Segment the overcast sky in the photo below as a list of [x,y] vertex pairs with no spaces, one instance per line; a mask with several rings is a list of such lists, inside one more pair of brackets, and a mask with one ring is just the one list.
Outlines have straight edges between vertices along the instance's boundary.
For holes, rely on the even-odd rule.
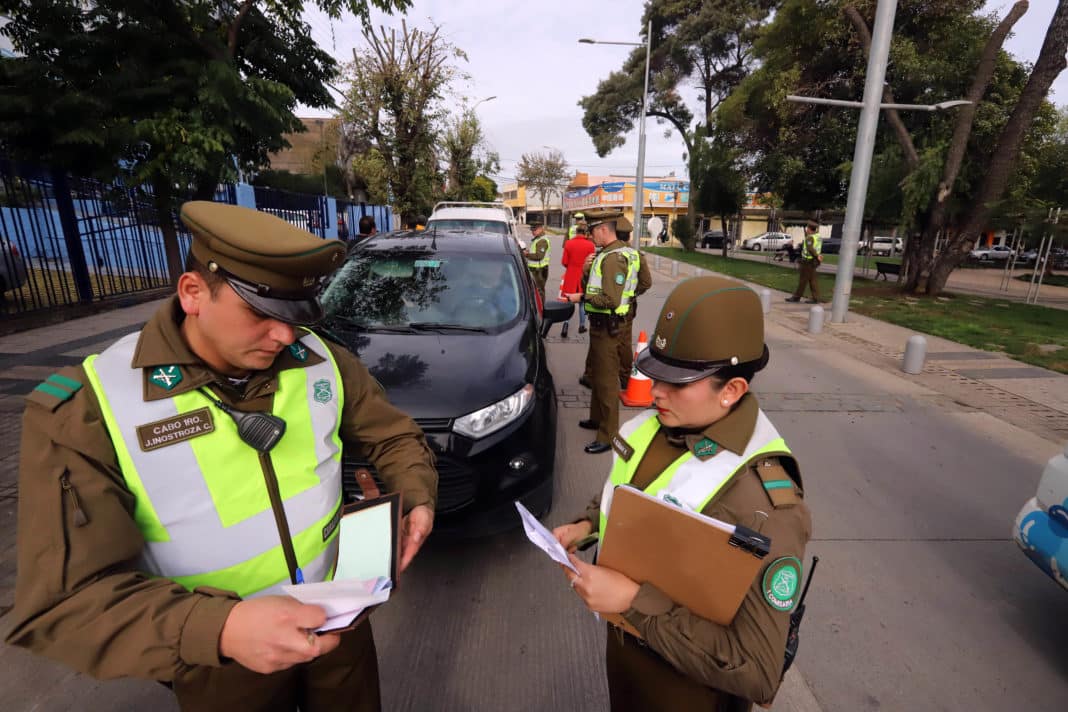
[[[516,163],[524,152],[545,151],[545,145],[560,148],[572,168],[600,175],[614,173],[633,176],[637,160],[637,130],[631,132],[625,145],[600,159],[581,124],[582,113],[577,100],[595,91],[598,82],[620,67],[631,47],[578,44],[580,36],[612,41],[638,41],[643,3],[636,0],[541,0],[534,2],[479,0],[415,0],[406,17],[409,24],[425,29],[436,23],[451,42],[465,51],[469,59],[460,66],[471,78],[467,85],[455,87],[473,103],[489,95],[497,98],[480,104],[476,110],[493,148],[501,155],[502,165],[498,185],[514,178]],[[686,175],[683,140],[674,132],[665,138],[665,128],[650,118],[646,130],[646,176]],[[1031,7],[1017,25],[1005,48],[1024,62],[1035,61],[1055,6],[1055,0],[1031,0]],[[331,22],[319,13],[306,14],[317,42],[341,61],[351,61],[353,47],[363,45],[359,23],[352,19]],[[1054,85],[1052,98],[1059,105],[1068,101],[1068,72],[1063,72]],[[373,24],[399,28],[401,18],[375,12]],[[1011,0],[987,0],[986,9],[1003,15],[1012,4]],[[305,108],[300,116],[327,115]],[[687,92],[696,108],[696,89]]]

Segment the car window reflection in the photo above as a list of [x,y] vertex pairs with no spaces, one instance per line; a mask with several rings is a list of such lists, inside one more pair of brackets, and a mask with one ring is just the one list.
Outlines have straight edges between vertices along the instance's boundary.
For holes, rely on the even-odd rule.
[[501,221],[478,220],[474,219],[437,219],[431,221],[428,226],[440,230],[466,230],[484,232],[503,235],[508,235],[508,227],[506,223]]
[[327,319],[368,329],[403,329],[424,324],[490,329],[507,325],[518,318],[520,310],[519,279],[513,262],[506,255],[451,255],[429,252],[368,251],[354,257],[342,267],[322,296]]

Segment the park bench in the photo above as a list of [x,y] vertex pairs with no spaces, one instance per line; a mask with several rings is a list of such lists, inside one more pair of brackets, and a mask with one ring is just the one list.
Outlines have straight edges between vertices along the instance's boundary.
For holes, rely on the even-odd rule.
[[886,280],[888,280],[888,275],[894,275],[896,276],[900,274],[900,264],[888,262],[876,261],[877,279],[881,276]]

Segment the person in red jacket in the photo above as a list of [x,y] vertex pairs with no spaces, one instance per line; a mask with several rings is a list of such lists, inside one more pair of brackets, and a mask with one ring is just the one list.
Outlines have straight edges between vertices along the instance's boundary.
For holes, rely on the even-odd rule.
[[[592,255],[596,249],[593,243],[589,238],[585,222],[580,222],[577,227],[575,236],[564,243],[561,264],[566,268],[561,285],[561,298],[566,294],[579,293],[584,291],[583,282],[584,265],[588,256]],[[578,308],[579,320],[579,334],[587,332],[585,306],[580,303]],[[570,320],[563,323],[561,338],[567,338]]]

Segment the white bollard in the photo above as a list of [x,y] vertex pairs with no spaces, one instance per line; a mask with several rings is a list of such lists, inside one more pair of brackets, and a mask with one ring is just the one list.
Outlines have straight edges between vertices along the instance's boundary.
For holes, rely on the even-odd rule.
[[679,265],[678,261],[672,261],[671,273],[671,277],[677,278],[679,274]]
[[703,276],[704,272],[704,270],[700,267],[695,265],[694,267],[693,274],[694,277],[699,277]]
[[759,294],[762,305],[763,314],[768,314],[771,310],[771,294],[770,289],[764,288],[760,290]]
[[926,352],[926,338],[920,335],[912,335],[907,341],[906,347],[903,358],[902,370],[906,373],[913,374],[920,374],[923,370]]
[[811,334],[818,334],[822,332],[825,319],[825,312],[822,306],[818,305],[815,305],[811,307],[809,314],[808,327],[808,332]]
[[655,257],[654,263],[654,267],[657,271],[661,269],[661,255],[657,254]]

